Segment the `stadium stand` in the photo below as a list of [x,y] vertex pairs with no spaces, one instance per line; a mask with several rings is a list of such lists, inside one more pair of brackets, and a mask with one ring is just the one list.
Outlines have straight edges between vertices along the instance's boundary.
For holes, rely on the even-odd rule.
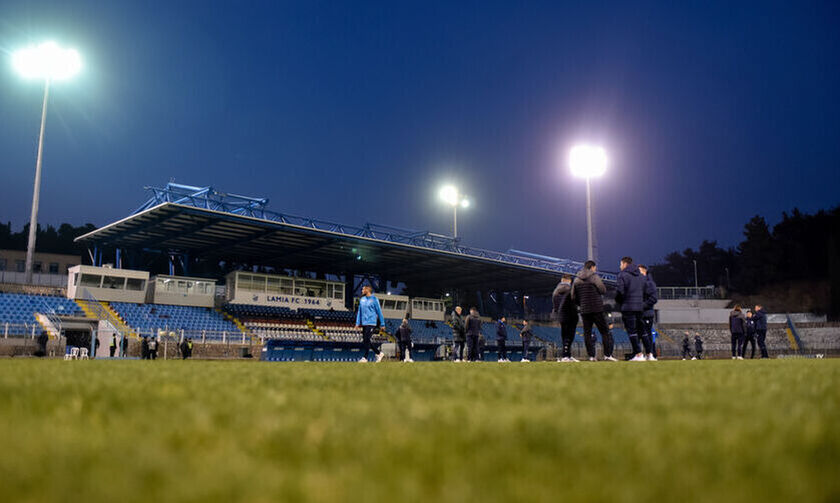
[[222,333],[242,335],[237,326],[218,312],[209,308],[158,304],[140,304],[116,302],[111,302],[111,306],[127,325],[141,332],[146,332],[160,329],[173,330],[187,330],[196,332],[203,331],[209,332],[208,338],[217,338]]
[[72,300],[63,297],[14,293],[0,293],[0,323],[7,323],[17,325],[38,323],[34,313],[65,315],[83,315],[81,308]]

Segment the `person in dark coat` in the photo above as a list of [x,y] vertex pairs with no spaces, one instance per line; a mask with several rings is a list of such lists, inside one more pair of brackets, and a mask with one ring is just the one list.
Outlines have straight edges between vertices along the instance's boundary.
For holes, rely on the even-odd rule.
[[462,306],[456,306],[451,316],[451,322],[453,337],[453,360],[456,362],[460,362],[464,360],[464,351],[466,339],[465,326],[465,321],[462,315]]
[[756,339],[755,320],[752,312],[748,310],[746,314],[745,323],[745,335],[739,350],[739,359],[743,359],[746,352],[746,348],[748,344],[751,346],[751,359],[754,359],[756,347]]
[[738,356],[738,349],[741,345],[746,331],[746,325],[745,318],[742,312],[740,305],[736,305],[730,314],[729,319],[729,325],[731,336],[731,347],[732,359],[736,359]]
[[[631,361],[656,361],[652,351],[650,338],[645,334],[643,317],[644,307],[644,294],[646,279],[640,272],[638,267],[634,264],[632,258],[625,256],[620,261],[620,271],[618,275],[616,289],[616,300],[622,315],[623,322],[631,343],[634,355]],[[641,338],[643,348],[638,344]]]
[[532,328],[528,320],[523,320],[523,327],[520,332],[520,335],[522,343],[523,356],[521,362],[531,362],[530,358],[529,349],[530,345],[533,335]]
[[755,307],[755,311],[754,315],[756,336],[757,341],[761,354],[761,358],[769,358],[769,356],[766,345],[767,321],[767,317],[762,305],[758,304]]
[[116,334],[112,334],[112,338],[109,347],[109,354],[112,359],[115,355],[117,348],[118,343]]
[[149,345],[149,343],[148,336],[143,336],[141,342],[141,359],[145,360],[150,358]]
[[127,336],[123,335],[121,340],[120,343],[120,356],[122,357],[126,357],[128,353],[128,345],[129,341]]
[[470,314],[467,318],[465,324],[465,329],[468,346],[468,361],[478,361],[479,357],[479,337],[481,334],[482,323],[478,312],[475,307],[470,307]]
[[46,331],[42,331],[37,338],[37,342],[38,348],[34,356],[41,357],[45,357],[47,354],[47,346],[49,337]]
[[649,339],[651,344],[651,352],[655,357],[657,356],[656,343],[653,327],[654,327],[655,315],[654,306],[658,301],[657,290],[657,286],[652,278],[648,273],[648,268],[644,265],[639,265],[639,270],[646,281],[643,292],[643,310],[642,317],[644,333]]
[[595,342],[592,332],[593,323],[597,328],[602,338],[604,359],[608,361],[617,361],[612,355],[614,347],[612,334],[606,320],[602,295],[607,291],[601,279],[596,273],[597,267],[594,261],[589,260],[584,264],[584,268],[578,272],[572,285],[571,294],[575,303],[579,307],[584,331],[584,341],[590,361],[596,361]]
[[552,310],[552,319],[560,324],[561,330],[562,354],[562,358],[557,360],[563,362],[576,362],[577,360],[571,356],[571,346],[574,340],[576,327],[578,322],[578,311],[571,294],[572,286],[572,277],[564,275],[554,290],[552,296],[553,309]]
[[684,338],[682,342],[682,360],[686,360],[691,358],[691,353],[689,337],[688,331],[684,334]]
[[410,356],[410,350],[412,342],[411,339],[412,329],[407,318],[404,318],[400,326],[397,331],[398,340],[400,352],[402,357],[402,361],[407,362],[413,362]]
[[703,349],[703,342],[698,332],[695,335],[695,350],[696,358],[698,359],[702,359]]
[[498,350],[498,362],[505,362],[509,361],[507,357],[506,347],[507,331],[506,320],[505,316],[501,316],[496,323],[496,342]]

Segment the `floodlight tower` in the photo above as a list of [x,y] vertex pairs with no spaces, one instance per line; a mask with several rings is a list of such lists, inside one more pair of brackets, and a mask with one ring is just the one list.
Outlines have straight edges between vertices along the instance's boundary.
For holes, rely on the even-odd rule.
[[73,49],[60,48],[55,42],[45,42],[39,45],[27,47],[14,52],[12,56],[12,64],[15,70],[23,77],[27,79],[38,79],[44,81],[44,91],[34,184],[30,223],[25,265],[25,283],[30,284],[32,280],[40,190],[43,145],[50,86],[51,82],[68,79],[78,73],[81,67],[81,60],[78,52]]
[[588,145],[577,145],[571,149],[569,156],[569,164],[573,175],[586,179],[586,202],[587,224],[587,260],[595,260],[594,234],[592,218],[591,183],[591,178],[601,176],[605,173],[607,164],[607,158],[605,150],[601,147]]
[[460,194],[457,188],[451,185],[447,185],[442,187],[439,193],[440,199],[453,208],[453,236],[456,240],[458,236],[457,217],[457,212],[459,207],[466,209],[469,207],[470,203],[469,199],[462,194]]

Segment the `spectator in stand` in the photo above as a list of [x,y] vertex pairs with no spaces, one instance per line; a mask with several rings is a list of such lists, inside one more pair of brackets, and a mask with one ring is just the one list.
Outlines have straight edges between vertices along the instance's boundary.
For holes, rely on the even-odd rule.
[[378,299],[372,294],[373,290],[370,285],[365,285],[362,290],[363,294],[359,301],[359,305],[356,320],[356,328],[362,328],[364,356],[358,361],[365,364],[368,360],[367,358],[371,349],[374,349],[376,356],[376,362],[380,362],[384,355],[379,348],[373,348],[371,342],[372,336],[379,332],[380,328],[385,325],[384,317]]
[[[620,262],[620,272],[617,279],[616,292],[616,300],[619,305],[624,325],[630,339],[634,355],[631,361],[656,361],[652,351],[650,338],[645,334],[643,317],[644,305],[644,294],[646,279],[641,273],[631,257],[625,255]],[[643,348],[638,344],[641,338]]]
[[762,359],[769,358],[769,356],[766,345],[767,321],[767,317],[762,305],[756,303],[754,316],[755,324],[756,336]]
[[751,345],[751,359],[754,359],[756,347],[756,339],[755,320],[752,311],[748,310],[747,309],[745,321],[745,336],[740,348],[738,358],[743,360],[746,352],[747,343]]
[[501,316],[496,323],[496,342],[498,350],[498,362],[508,362],[506,349],[507,329],[505,316]]
[[658,302],[657,291],[657,287],[651,276],[649,275],[647,266],[643,265],[639,265],[639,271],[646,280],[643,293],[643,314],[642,318],[645,335],[651,340],[651,352],[655,357],[657,356],[655,335],[653,330],[655,317],[654,305]]
[[561,327],[562,358],[557,361],[566,362],[578,362],[571,354],[571,346],[574,340],[576,327],[578,322],[578,312],[571,295],[572,283],[572,278],[565,274],[554,290],[552,296],[553,307],[552,312],[552,319],[559,323]]
[[467,318],[465,324],[465,329],[468,346],[468,361],[478,361],[479,355],[479,337],[481,334],[481,320],[476,307],[470,307],[470,314]]
[[462,362],[464,359],[464,351],[466,339],[465,328],[465,321],[462,315],[462,306],[456,306],[451,316],[451,321],[453,336],[453,358],[454,362]]
[[594,261],[589,260],[584,264],[584,268],[578,273],[572,286],[571,293],[574,302],[579,306],[584,332],[584,341],[590,361],[596,361],[595,341],[592,334],[593,323],[597,328],[602,338],[604,357],[605,361],[618,361],[612,356],[613,348],[613,338],[606,320],[602,295],[607,291],[601,279],[596,273],[597,267]]
[[410,356],[410,350],[412,343],[411,336],[412,330],[406,315],[397,331],[398,340],[400,352],[402,357],[402,361],[407,362],[413,362]]
[[703,349],[703,342],[701,338],[699,333],[695,333],[695,348],[696,359],[702,359]]
[[523,356],[521,362],[531,362],[530,358],[529,349],[530,345],[533,335],[532,328],[528,320],[523,320],[523,327],[520,332],[520,335],[522,343]]
[[691,353],[689,337],[689,332],[684,332],[684,338],[682,342],[682,360],[686,360],[692,356]]
[[745,318],[742,312],[740,305],[736,305],[730,314],[729,319],[729,325],[731,336],[731,347],[732,359],[736,359],[746,330]]

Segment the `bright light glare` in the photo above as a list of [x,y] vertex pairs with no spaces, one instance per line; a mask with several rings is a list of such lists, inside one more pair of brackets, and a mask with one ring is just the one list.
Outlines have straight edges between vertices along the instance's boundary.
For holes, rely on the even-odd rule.
[[607,158],[605,150],[601,147],[588,145],[578,145],[571,149],[569,157],[569,162],[573,175],[583,178],[589,178],[603,175],[605,173],[607,164]]
[[56,80],[68,79],[78,73],[81,68],[81,58],[76,50],[60,48],[55,42],[45,42],[37,46],[32,46],[16,51],[12,56],[12,64],[16,71],[25,78],[34,78]]
[[442,187],[439,193],[439,197],[445,202],[455,207],[458,203],[458,198],[459,196],[458,191],[453,185],[447,185]]
[[470,205],[470,201],[467,199],[463,199],[462,201],[461,199],[460,206],[463,208],[468,208]]

